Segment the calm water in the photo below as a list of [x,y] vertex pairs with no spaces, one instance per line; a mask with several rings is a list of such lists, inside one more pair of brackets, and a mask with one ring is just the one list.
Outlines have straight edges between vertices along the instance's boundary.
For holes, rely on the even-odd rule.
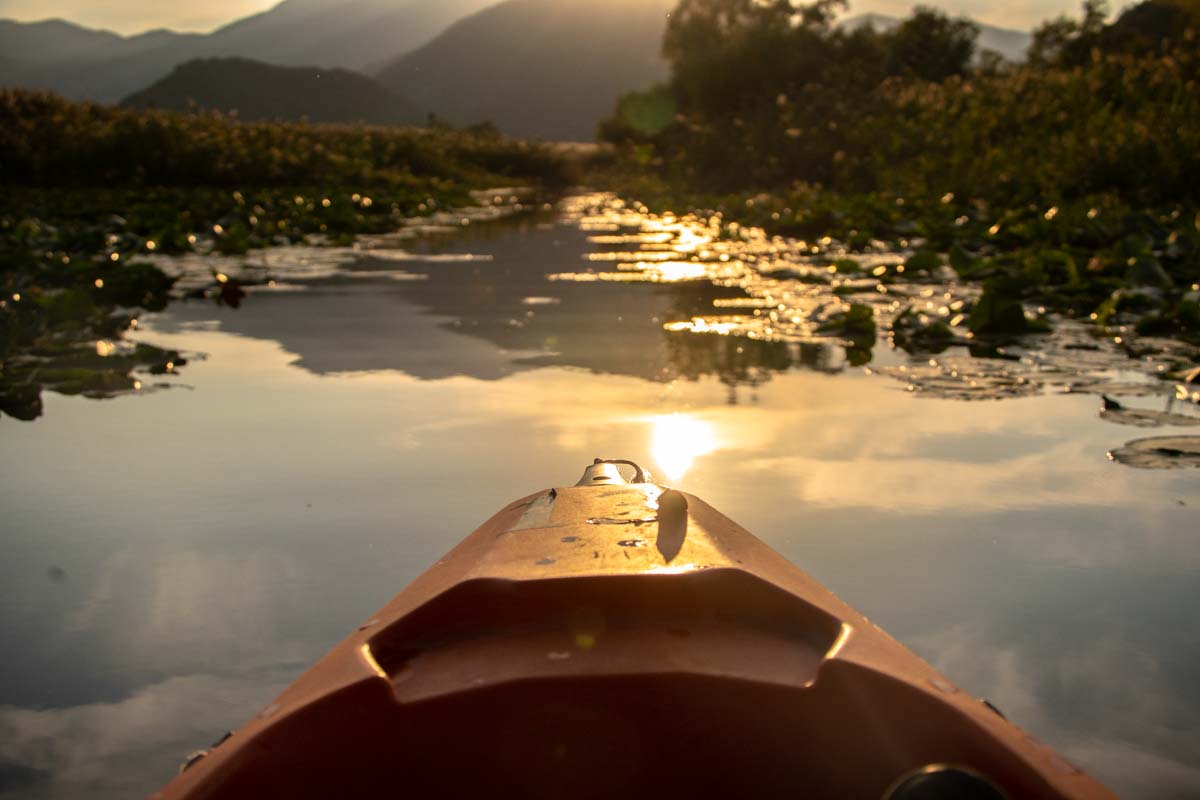
[[[1107,452],[1141,436],[1184,435],[1195,413],[1171,406],[1173,425],[1147,431],[1101,416],[1098,396],[1062,388],[1100,380],[1132,407],[1165,410],[1138,371],[1100,361],[1096,349],[1075,349],[1086,373],[1063,375],[1063,351],[1025,354],[999,380],[993,362],[954,349],[927,362],[878,345],[868,368],[849,366],[842,347],[806,336],[799,313],[772,341],[695,332],[728,324],[741,333],[759,332],[782,286],[788,312],[821,302],[798,284],[747,285],[742,274],[784,254],[776,242],[741,242],[743,260],[626,213],[589,218],[578,204],[564,216],[546,213],[388,244],[372,254],[273,251],[274,287],[253,292],[239,310],[193,300],[143,318],[137,339],[203,356],[139,393],[102,401],[46,395],[45,417],[33,423],[0,422],[0,792],[6,797],[127,797],[146,794],[170,777],[183,757],[237,726],[310,663],[502,504],[546,486],[573,482],[592,456],[634,458],[737,519],[964,686],[1131,798],[1200,797],[1200,526],[1200,471],[1136,469],[1109,461]],[[609,272],[631,246],[643,254],[698,252],[703,274],[727,285],[695,281],[693,268],[651,255],[639,269]],[[974,388],[1017,387],[970,403],[928,381],[931,364]]]

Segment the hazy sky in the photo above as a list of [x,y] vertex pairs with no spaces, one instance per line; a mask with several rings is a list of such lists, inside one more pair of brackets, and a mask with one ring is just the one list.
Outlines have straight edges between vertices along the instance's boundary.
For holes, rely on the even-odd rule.
[[243,16],[263,10],[277,4],[280,0],[183,0],[179,2],[163,2],[159,0],[0,0],[0,17],[27,21],[51,18],[63,18],[86,26],[107,29],[127,34],[163,27],[191,31],[207,31]]
[[[278,0],[200,0],[196,2],[163,2],[159,0],[0,0],[0,18],[32,20],[60,17],[92,27],[106,28],[123,33],[137,33],[151,28],[166,27],[178,30],[207,31],[245,15],[263,10],[277,4]],[[1030,29],[1043,19],[1065,13],[1076,16],[1082,0],[1012,0],[1003,3],[987,0],[926,0],[927,4],[940,7],[953,14],[964,14],[993,25]],[[917,3],[912,0],[851,0],[851,14],[870,11],[904,16]]]

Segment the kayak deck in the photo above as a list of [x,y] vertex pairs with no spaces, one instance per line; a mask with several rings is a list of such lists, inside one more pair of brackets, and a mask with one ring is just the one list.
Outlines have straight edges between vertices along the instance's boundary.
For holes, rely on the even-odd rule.
[[907,775],[933,764],[959,765],[983,776],[1011,798],[1110,798],[1106,789],[950,682],[760,541],[697,498],[649,483],[628,484],[598,464],[579,485],[540,492],[504,508],[397,596],[226,742],[186,770],[159,795],[165,798],[241,797],[253,794],[315,796],[518,794],[533,797],[683,794],[852,798],[885,798]]

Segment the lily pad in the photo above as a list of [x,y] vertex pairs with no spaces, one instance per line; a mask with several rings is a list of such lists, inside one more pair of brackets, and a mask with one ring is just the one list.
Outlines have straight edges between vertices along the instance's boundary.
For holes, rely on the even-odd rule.
[[1115,462],[1141,469],[1175,469],[1200,467],[1200,436],[1180,436],[1178,437],[1155,437],[1131,441],[1124,446],[1109,453],[1109,458]]
[[967,320],[967,326],[973,333],[982,335],[993,334],[1020,334],[1029,332],[1034,328],[1026,317],[1021,300],[1021,283],[1010,279],[992,279],[985,282],[983,294],[973,308]]
[[906,271],[915,272],[934,272],[942,266],[942,258],[935,252],[927,250],[922,250],[910,256],[905,262]]
[[917,351],[941,352],[951,345],[959,342],[958,337],[952,328],[942,320],[917,313],[912,306],[907,306],[894,320],[892,326],[893,339],[896,345],[912,352]]
[[1102,395],[1103,406],[1100,417],[1106,421],[1114,423],[1139,427],[1186,426],[1200,425],[1200,416],[1193,416],[1165,411],[1160,411],[1148,409],[1129,408],[1106,395]]
[[818,328],[819,333],[831,333],[857,340],[869,340],[874,338],[876,331],[876,326],[873,309],[869,306],[858,304],[852,304],[845,311],[834,313],[823,323]]
[[41,386],[35,385],[5,386],[0,384],[0,416],[7,415],[22,421],[32,421],[41,416],[43,408],[41,397]]

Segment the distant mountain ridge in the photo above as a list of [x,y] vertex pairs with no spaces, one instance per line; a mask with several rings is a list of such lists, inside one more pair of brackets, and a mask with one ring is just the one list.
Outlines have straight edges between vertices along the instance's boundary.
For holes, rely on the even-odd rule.
[[72,59],[105,58],[131,54],[156,48],[168,43],[196,38],[195,34],[180,34],[163,30],[157,30],[127,37],[108,31],[87,28],[62,19],[51,19],[46,21],[28,23],[0,20],[0,49],[6,60],[22,62],[43,63]]
[[129,37],[86,28],[59,19],[33,23],[0,21],[0,85],[50,89],[73,99],[115,102],[165,76],[175,66],[197,58],[239,56],[281,65],[360,69],[388,61],[423,44],[462,17],[492,5],[499,0],[285,0],[267,11],[234,22],[208,34],[183,34],[159,30]]
[[[1032,40],[1032,34],[1026,31],[996,27],[974,21],[980,30],[977,42],[977,51],[990,50],[998,53],[1008,60],[1014,62],[1023,62],[1026,58],[1027,52]],[[839,24],[846,28],[870,27],[877,31],[888,31],[904,22],[902,18],[878,13],[864,13],[841,20]]]
[[236,114],[240,119],[248,121],[277,120],[394,125],[416,124],[420,116],[409,103],[369,78],[349,70],[306,67],[282,67],[241,58],[196,59],[181,65],[165,78],[125,99],[123,105],[141,108],[158,108],[183,112],[213,110]]
[[668,15],[677,0],[508,0],[456,23],[427,45],[385,66],[378,74],[380,83],[408,98],[418,108],[460,125],[490,121],[508,135],[555,140],[593,140],[598,122],[611,113],[621,93],[667,79],[668,67],[660,52]]

